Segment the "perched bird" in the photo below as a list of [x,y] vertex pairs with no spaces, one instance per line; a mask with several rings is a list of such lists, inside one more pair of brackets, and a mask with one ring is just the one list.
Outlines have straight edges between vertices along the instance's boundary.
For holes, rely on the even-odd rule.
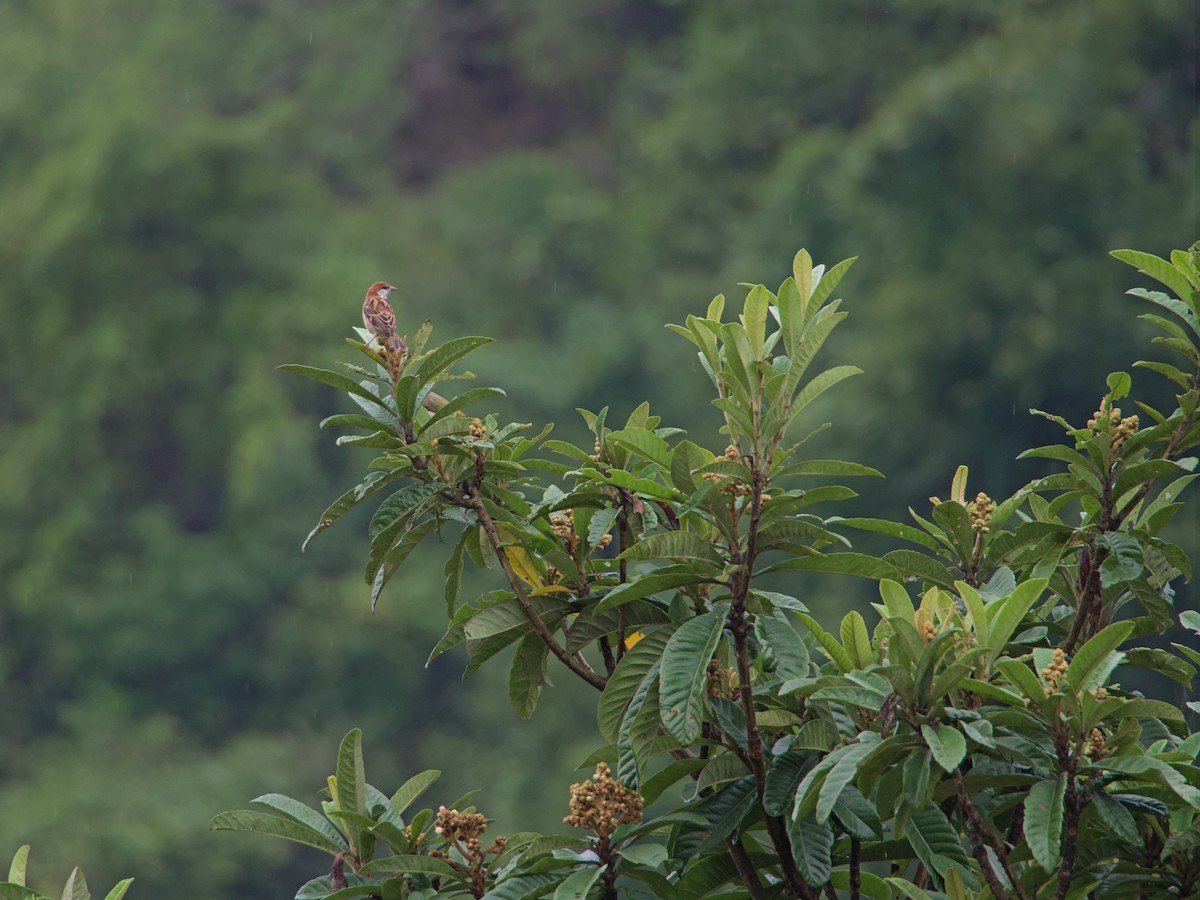
[[[401,366],[406,355],[405,341],[398,335],[395,313],[387,298],[397,288],[384,282],[376,282],[368,289],[363,306],[363,323],[368,332],[384,346],[397,353],[404,353],[394,365]],[[447,404],[447,399],[430,390],[421,401],[424,408],[431,412],[436,412]],[[459,411],[455,415],[463,416],[463,412]]]
[[363,320],[365,328],[383,345],[394,351],[400,351],[404,346],[404,342],[397,333],[395,313],[387,298],[397,288],[384,282],[376,282],[368,289],[363,306]]

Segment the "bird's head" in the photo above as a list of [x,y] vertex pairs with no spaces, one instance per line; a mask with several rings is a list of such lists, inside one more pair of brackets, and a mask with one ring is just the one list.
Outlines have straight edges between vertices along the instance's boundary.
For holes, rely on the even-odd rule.
[[397,289],[393,286],[384,282],[376,282],[369,288],[369,293],[376,294],[384,299],[388,298],[390,294]]

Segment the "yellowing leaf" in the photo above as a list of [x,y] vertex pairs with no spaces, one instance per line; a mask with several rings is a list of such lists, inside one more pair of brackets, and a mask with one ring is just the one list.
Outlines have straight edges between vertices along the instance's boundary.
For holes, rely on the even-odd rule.
[[634,631],[625,638],[624,645],[626,650],[630,649],[638,643],[644,637],[644,633],[640,631]]
[[518,577],[527,584],[536,589],[544,588],[545,584],[530,554],[520,543],[520,532],[505,523],[497,523],[497,531],[504,544],[503,549],[513,570]]

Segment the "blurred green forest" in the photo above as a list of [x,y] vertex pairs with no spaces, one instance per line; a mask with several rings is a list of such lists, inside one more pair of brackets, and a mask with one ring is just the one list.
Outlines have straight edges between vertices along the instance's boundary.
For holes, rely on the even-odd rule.
[[[262,840],[206,832],[209,816],[275,789],[314,803],[342,734],[362,725],[371,780],[386,791],[426,766],[445,769],[446,802],[473,786],[499,830],[559,828],[573,769],[597,743],[563,738],[590,728],[575,685],[550,690],[533,722],[518,721],[507,703],[502,663],[460,685],[461,658],[422,664],[443,629],[441,549],[433,546],[371,614],[360,570],[367,535],[361,517],[299,553],[302,536],[363,462],[315,427],[345,399],[274,370],[285,361],[326,365],[344,357],[365,287],[379,278],[397,285],[402,332],[432,318],[435,341],[470,333],[499,338],[475,363],[482,382],[507,389],[504,415],[581,434],[574,408],[611,404],[621,417],[644,398],[667,424],[717,423],[688,346],[662,329],[748,278],[778,285],[800,245],[820,261],[862,257],[842,291],[851,315],[829,357],[867,370],[838,391],[816,453],[875,465],[890,478],[864,487],[860,508],[897,519],[947,489],[955,465],[971,465],[971,489],[1006,497],[1035,471],[1015,454],[1056,436],[1028,407],[1057,411],[1080,423],[1095,409],[1107,373],[1152,352],[1125,289],[1137,282],[1106,251],[1125,246],[1164,255],[1197,239],[1197,4],[1183,0],[925,0],[801,2],[778,0],[364,0],[357,2],[7,0],[0,8],[0,853],[32,841],[34,884],[61,883],[76,862],[97,886],[136,874],[130,897],[289,897],[318,860]],[[815,581],[793,587],[818,613],[862,596],[858,583]],[[1200,524],[1194,502],[1178,528],[1194,553]],[[1135,371],[1135,390],[1166,392],[1158,377]]]

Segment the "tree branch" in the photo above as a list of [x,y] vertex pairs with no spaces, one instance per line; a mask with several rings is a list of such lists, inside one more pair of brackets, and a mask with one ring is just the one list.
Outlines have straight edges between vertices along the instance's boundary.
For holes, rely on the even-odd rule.
[[982,841],[986,841],[996,854],[1001,863],[1017,897],[1027,900],[1027,896],[1023,890],[1008,855],[1007,849],[983,818],[974,804],[967,789],[961,768],[954,768],[953,779],[957,789],[960,807],[966,815],[971,826],[969,833],[973,847],[977,849],[976,858],[979,862],[992,891],[998,897],[1010,896],[1008,892],[1004,889],[982,845]]
[[552,653],[572,672],[597,689],[603,691],[607,680],[574,656],[558,643],[538,613],[519,578],[513,569],[494,522],[490,516],[476,488],[471,486],[467,494],[469,506],[476,514],[511,588],[535,632]]

